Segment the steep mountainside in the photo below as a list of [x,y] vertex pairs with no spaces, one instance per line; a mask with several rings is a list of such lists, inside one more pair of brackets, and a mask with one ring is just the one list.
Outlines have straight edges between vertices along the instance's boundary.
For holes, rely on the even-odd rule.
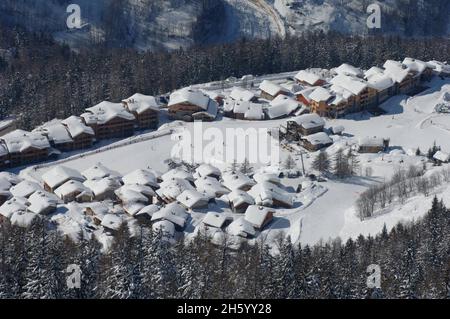
[[105,43],[109,46],[120,47],[131,47],[141,49],[171,49],[198,44],[205,44],[231,42],[243,37],[250,38],[266,38],[278,35],[295,34],[313,30],[336,31],[353,34],[362,34],[370,32],[365,23],[368,16],[366,9],[370,3],[379,3],[382,8],[382,29],[374,32],[410,36],[448,36],[450,32],[450,0],[386,0],[380,1],[358,0],[95,0],[76,0],[80,7],[83,26],[80,30],[69,30],[66,25],[66,20],[69,15],[66,11],[67,7],[74,0],[1,0],[0,5],[0,21],[10,26],[20,26],[33,31],[49,33],[59,40],[68,43],[73,47],[84,46],[94,43]]

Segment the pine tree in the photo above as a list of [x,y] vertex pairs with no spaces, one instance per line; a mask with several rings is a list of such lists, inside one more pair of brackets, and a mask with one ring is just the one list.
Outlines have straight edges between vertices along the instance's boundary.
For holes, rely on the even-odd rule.
[[330,161],[326,152],[322,151],[321,150],[314,160],[312,164],[312,167],[316,170],[322,173],[324,173],[328,171],[330,167]]

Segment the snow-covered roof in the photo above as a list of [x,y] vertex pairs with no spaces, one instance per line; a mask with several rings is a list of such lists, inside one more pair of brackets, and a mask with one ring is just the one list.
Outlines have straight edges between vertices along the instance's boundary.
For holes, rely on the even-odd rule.
[[173,179],[166,180],[160,184],[160,187],[156,192],[158,195],[164,198],[176,199],[180,194],[186,190],[192,189],[196,189],[185,179],[175,178],[171,178]]
[[223,108],[224,112],[233,112],[234,110],[235,105],[236,101],[232,99],[225,99],[224,101]]
[[338,126],[334,126],[330,129],[332,129],[333,134],[340,134],[344,132],[345,131],[345,127],[341,125],[336,125]]
[[116,190],[115,193],[120,200],[125,204],[141,202],[139,203],[147,203],[149,202],[149,198],[145,195],[137,190],[129,187],[131,185],[126,185]]
[[230,190],[224,186],[217,180],[214,178],[207,176],[203,177],[199,177],[195,182],[196,189],[201,193],[205,194],[209,197],[214,197],[222,195],[227,194],[231,191]]
[[447,153],[442,151],[437,151],[433,157],[435,159],[442,162],[448,162],[450,159],[450,154]]
[[185,179],[189,181],[193,181],[195,180],[192,174],[180,168],[176,168],[170,170],[164,174],[161,177],[163,181],[166,181],[174,178]]
[[359,139],[358,144],[360,146],[379,147],[383,147],[384,145],[384,139],[379,137],[373,136],[375,137],[364,137]]
[[43,189],[42,188],[39,184],[38,184],[34,182],[26,180],[25,180],[10,188],[10,191],[13,196],[18,197],[23,197],[27,198],[35,192]]
[[388,75],[383,73],[384,74],[375,74],[371,76],[367,79],[368,86],[373,88],[379,91],[383,91],[393,86],[394,82],[392,78]]
[[202,222],[204,225],[216,228],[222,228],[225,223],[228,219],[226,215],[214,212],[208,212],[202,221]]
[[238,87],[234,87],[231,92],[229,96],[234,100],[239,101],[250,101],[254,99],[255,98],[255,94],[252,92],[248,90]]
[[70,180],[65,183],[56,189],[54,192],[59,198],[62,198],[68,195],[75,193],[84,193],[91,194],[92,196],[92,191],[86,186],[82,183],[78,181],[74,180]]
[[43,182],[53,189],[63,184],[69,180],[73,179],[82,182],[86,179],[76,170],[63,166],[56,166],[42,175]]
[[28,200],[30,204],[28,208],[28,210],[34,213],[39,214],[43,213],[44,212],[50,208],[56,209],[58,202],[59,204],[59,200],[58,198],[55,194],[49,193],[45,191],[37,191],[30,196]]
[[363,72],[361,69],[346,63],[342,64],[342,65],[335,69],[335,72],[340,75],[347,75],[352,76],[359,77],[363,76]]
[[28,205],[27,199],[18,197],[14,197],[5,202],[4,204],[0,206],[0,214],[5,217],[10,218],[15,212],[28,209],[27,208],[27,203]]
[[203,194],[195,190],[185,190],[184,192],[179,195],[176,199],[179,203],[185,207],[190,209],[194,208],[199,205],[207,205],[208,201],[208,198]]
[[309,95],[309,99],[318,102],[326,102],[332,98],[333,96],[329,90],[325,88],[319,87],[318,87]]
[[141,114],[149,110],[158,111],[159,111],[159,107],[156,98],[152,96],[149,96],[138,93],[137,93],[126,99],[121,102],[124,103],[127,107],[130,112],[136,112],[137,114]]
[[219,106],[217,102],[215,100],[209,99],[208,104],[206,110],[194,113],[193,114],[192,116],[195,118],[196,117],[204,116],[208,117],[213,120],[217,117]]
[[224,173],[223,176],[223,185],[229,189],[232,190],[241,189],[244,187],[251,186],[255,185],[255,182],[250,178],[244,174],[238,172],[236,173]]
[[118,173],[111,170],[105,166],[101,163],[98,163],[93,166],[89,168],[82,172],[80,173],[88,180],[95,179],[99,179],[107,177],[118,177],[119,175]]
[[345,89],[349,91],[355,95],[359,95],[363,90],[367,88],[367,82],[359,78],[342,74],[337,75],[339,76],[334,77],[331,81],[331,83],[340,86]]
[[287,121],[292,121],[296,123],[306,129],[310,129],[318,127],[323,127],[325,124],[325,120],[318,115],[314,113],[310,113],[312,114],[305,114],[295,118],[289,120]]
[[200,177],[215,176],[220,177],[221,175],[221,173],[219,169],[209,164],[202,163],[196,170],[196,172]]
[[97,124],[104,124],[116,118],[120,118],[126,120],[132,121],[135,120],[135,116],[127,111],[124,107],[122,103],[115,103],[104,101],[94,106],[86,109],[86,110],[96,116],[97,120]]
[[72,116],[71,116],[61,122],[62,124],[66,126],[68,131],[72,138],[75,138],[82,134],[86,134],[94,136],[95,135],[94,130],[90,127],[84,124],[84,123],[80,117]]
[[123,208],[127,214],[128,214],[131,216],[136,216],[136,214],[140,212],[142,209],[146,207],[146,204],[145,204],[141,202],[136,202],[132,201],[134,202],[128,202],[123,204]]
[[266,220],[269,214],[274,212],[270,209],[266,207],[260,206],[252,205],[247,208],[247,209],[245,213],[245,220],[247,221],[256,228],[261,228]]
[[40,126],[33,130],[33,132],[41,134],[48,137],[49,141],[50,141],[57,145],[62,144],[73,142],[73,141],[68,131],[61,121],[62,120],[54,119]]
[[275,201],[279,202],[286,206],[293,206],[293,199],[291,195],[276,185],[272,183],[268,182],[263,182],[255,185],[248,193],[254,198],[257,205],[269,206],[273,206]]
[[8,151],[7,146],[0,141],[0,157],[2,157],[8,155]]
[[270,106],[267,110],[267,113],[270,119],[274,119],[289,115],[290,114],[296,110],[299,106],[299,102],[285,95],[280,94],[272,102],[271,100]]
[[153,213],[152,218],[151,220],[155,222],[161,220],[166,220],[171,222],[183,228],[188,218],[188,214],[186,212],[185,208],[177,203],[172,203],[167,205],[157,212]]
[[248,235],[252,236],[256,236],[256,232],[254,228],[251,223],[250,223],[243,217],[240,218],[235,220],[227,227],[227,232],[232,235],[234,236],[247,237]]
[[302,70],[295,76],[296,79],[302,82],[304,82],[312,86],[316,84],[319,81],[323,79],[318,75],[308,71]]
[[134,171],[124,176],[123,175],[122,181],[126,184],[135,184],[146,185],[154,187],[159,187],[159,186],[157,182],[157,178],[154,173],[148,170],[140,169],[138,169]]
[[1,138],[5,143],[10,154],[11,153],[18,153],[23,152],[30,148],[41,149],[39,150],[51,148],[49,142],[47,138],[41,134],[36,132],[29,132],[22,130],[16,130],[9,133],[1,137]]
[[332,144],[333,142],[331,138],[325,133],[324,132],[320,132],[318,133],[306,136],[303,138],[306,140],[312,145],[325,145]]
[[111,202],[91,202],[86,205],[86,208],[89,208],[94,214],[98,219],[102,220],[105,215],[111,212],[112,212],[113,208],[112,206],[113,206]]
[[260,90],[272,96],[274,96],[281,92],[286,92],[288,91],[279,85],[272,82],[268,80],[263,80],[265,81],[262,81],[259,87]]
[[255,103],[247,101],[237,101],[234,106],[234,113],[239,114],[244,114],[244,118],[248,120],[260,120],[264,119],[264,115],[263,111],[262,104]]
[[0,179],[4,179],[8,181],[10,183],[14,185],[16,185],[22,181],[23,179],[17,175],[13,173],[2,171],[4,172],[0,172]]
[[310,96],[316,89],[316,87],[309,87],[295,93],[296,96],[303,96],[309,103],[311,100]]
[[18,227],[27,228],[31,226],[34,221],[40,216],[36,214],[28,211],[24,211],[22,210],[14,213],[10,218],[11,224]]
[[115,214],[106,214],[103,218],[101,224],[103,227],[114,230],[118,230],[124,222],[122,216]]
[[381,74],[385,73],[384,72],[384,69],[380,68],[376,66],[374,66],[372,67],[364,73],[364,76],[366,79],[374,75]]
[[130,190],[141,193],[142,194],[148,197],[152,197],[157,195],[156,194],[155,192],[150,186],[138,184],[127,184],[121,187],[122,190]]
[[439,73],[443,73],[450,74],[450,65],[447,64],[439,61],[433,60],[428,62],[428,65],[433,68],[435,72]]
[[220,98],[224,98],[224,95],[216,91],[207,90],[203,89],[199,90],[204,94],[208,96],[210,97],[208,98],[215,100]]
[[233,203],[233,206],[237,207],[245,203],[251,205],[255,204],[254,198],[247,193],[247,192],[239,190],[235,190],[230,193],[227,196],[229,200],[229,201]]
[[0,191],[9,191],[9,189],[10,189],[12,185],[6,178],[0,177]]
[[119,181],[115,178],[110,177],[106,177],[104,178],[92,180],[86,180],[83,184],[91,190],[95,196],[98,196],[117,189],[121,187],[121,185]]
[[403,82],[406,77],[408,76],[409,72],[407,68],[401,63],[397,61],[391,60],[387,60],[384,65],[385,70],[385,74],[389,76],[393,79],[394,82],[399,83]]
[[162,208],[157,205],[153,204],[146,206],[140,210],[140,211],[135,214],[135,216],[147,215],[151,217],[154,213],[158,212],[158,211]]
[[253,176],[254,179],[257,183],[270,182],[274,184],[280,184],[280,179],[277,174],[269,173],[258,173]]
[[428,65],[426,62],[412,58],[411,58],[408,57],[403,60],[403,65],[405,65],[408,69],[408,70],[422,74],[428,67]]
[[168,105],[169,107],[174,105],[181,104],[189,104],[197,106],[201,108],[206,111],[208,109],[211,99],[206,95],[200,91],[192,89],[188,87],[174,92],[170,96],[170,100]]

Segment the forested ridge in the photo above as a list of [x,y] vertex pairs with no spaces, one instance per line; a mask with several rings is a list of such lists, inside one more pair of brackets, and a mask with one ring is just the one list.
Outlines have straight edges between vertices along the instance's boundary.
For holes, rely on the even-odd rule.
[[55,117],[60,118],[82,113],[85,108],[90,107],[104,100],[119,101],[137,92],[156,95],[165,93],[187,85],[225,79],[231,76],[241,76],[247,74],[259,75],[317,67],[328,68],[335,67],[345,62],[366,68],[376,65],[382,65],[386,59],[402,59],[406,56],[427,60],[434,59],[446,61],[450,55],[450,40],[438,38],[422,39],[402,39],[398,37],[385,37],[377,36],[365,37],[318,33],[305,34],[300,37],[282,39],[276,38],[265,40],[242,40],[236,43],[158,53],[138,52],[132,49],[113,49],[100,46],[94,46],[74,52],[67,46],[57,44],[50,38],[42,34],[33,34],[17,29],[0,27],[0,118],[12,114],[18,115],[22,128],[29,129]]
[[[130,237],[126,227],[122,227],[110,252],[106,254],[100,253],[100,245],[94,240],[77,244],[65,240],[40,222],[35,224],[31,230],[13,227],[6,223],[0,225],[0,298],[7,298],[231,298],[306,298],[310,299],[333,298],[450,298],[450,211],[436,197],[428,214],[418,223],[396,226],[390,233],[385,229],[377,236],[343,242],[337,240],[312,247],[293,246],[289,240],[278,240],[279,253],[271,254],[268,247],[261,241],[252,246],[245,243],[237,251],[230,249],[226,240],[220,245],[212,245],[210,240],[201,234],[192,242],[180,242],[173,246],[164,241],[161,233],[151,233],[144,227],[139,236]],[[78,264],[82,270],[81,289],[67,289],[65,268],[70,264]],[[367,289],[367,266],[377,264],[381,269],[381,289]]]

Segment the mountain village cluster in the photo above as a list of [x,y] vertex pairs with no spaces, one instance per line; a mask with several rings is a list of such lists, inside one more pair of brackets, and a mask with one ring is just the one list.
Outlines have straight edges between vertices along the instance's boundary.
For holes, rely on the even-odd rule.
[[[251,125],[252,121],[266,121],[286,119],[278,128],[284,145],[296,144],[307,153],[329,148],[334,142],[333,136],[343,135],[345,129],[342,125],[326,129],[326,119],[337,119],[353,113],[368,111],[374,114],[381,114],[380,105],[395,95],[416,95],[425,89],[425,84],[434,77],[450,78],[450,65],[437,61],[425,62],[406,57],[402,62],[388,60],[382,67],[373,67],[366,71],[346,63],[332,70],[313,69],[302,71],[280,84],[270,80],[263,80],[256,89],[251,78],[245,80],[245,85],[233,87],[226,91],[186,88],[158,98],[137,94],[118,103],[104,102],[87,109],[85,113],[62,120],[55,119],[29,132],[15,128],[11,119],[0,124],[0,169],[4,170],[0,175],[0,222],[8,219],[14,225],[27,228],[37,219],[46,218],[66,235],[76,241],[93,235],[107,247],[113,240],[115,232],[125,223],[136,232],[141,224],[163,232],[171,242],[186,232],[206,231],[215,240],[222,240],[225,233],[236,239],[254,238],[271,223],[278,209],[291,209],[297,207],[297,195],[304,187],[298,187],[297,192],[289,190],[282,184],[283,172],[259,172],[255,174],[245,173],[234,168],[223,170],[209,164],[201,164],[190,167],[174,167],[163,174],[149,167],[136,169],[126,174],[120,174],[100,163],[81,171],[62,165],[56,165],[44,173],[39,183],[9,172],[12,168],[25,166],[57,159],[64,153],[91,149],[102,140],[130,137],[137,132],[158,129],[161,112],[166,109],[170,120],[190,122],[197,121],[211,122],[225,117]],[[360,136],[357,148],[359,153],[378,153],[387,151],[390,146],[390,136]],[[448,162],[450,155],[442,151],[435,153],[435,161]],[[449,112],[450,99],[436,107],[436,112]],[[287,172],[298,175],[302,172]]]

